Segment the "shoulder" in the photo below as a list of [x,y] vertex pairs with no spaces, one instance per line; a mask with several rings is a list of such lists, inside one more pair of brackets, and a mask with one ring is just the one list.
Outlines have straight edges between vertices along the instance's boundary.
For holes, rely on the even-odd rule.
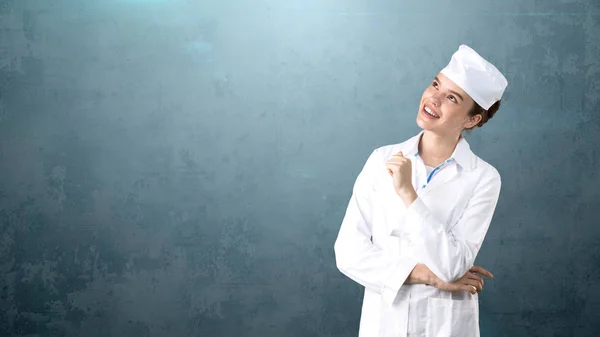
[[369,155],[362,170],[371,174],[375,174],[379,171],[384,172],[385,164],[396,152],[403,151],[406,155],[406,151],[410,150],[407,141],[406,142],[383,145],[374,148]]
[[501,176],[499,172],[495,166],[478,156],[473,153],[476,163],[476,171],[478,171],[480,175],[480,181],[485,182],[497,182],[499,185],[501,182]]
[[409,155],[408,151],[409,152],[413,150],[414,144],[414,139],[412,138],[405,141],[398,143],[389,144],[383,145],[378,147],[373,150],[372,155],[374,155],[378,158],[382,160],[386,160],[390,158],[395,154],[402,151],[405,156]]

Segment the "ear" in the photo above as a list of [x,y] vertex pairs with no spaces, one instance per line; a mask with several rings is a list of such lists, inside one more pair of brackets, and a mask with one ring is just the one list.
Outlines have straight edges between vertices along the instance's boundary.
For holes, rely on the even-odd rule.
[[481,114],[477,114],[474,116],[469,116],[467,117],[463,126],[466,129],[470,129],[474,127],[478,124],[479,124],[482,119],[482,115]]

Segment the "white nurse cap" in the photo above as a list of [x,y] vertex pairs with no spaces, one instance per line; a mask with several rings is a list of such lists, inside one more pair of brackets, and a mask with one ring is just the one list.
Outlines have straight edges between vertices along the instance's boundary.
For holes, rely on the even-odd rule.
[[508,83],[506,79],[500,71],[493,65],[482,57],[475,51],[471,48],[463,44],[459,46],[459,49],[453,54],[449,63],[441,72],[443,74],[459,86],[477,103],[486,110],[497,101],[501,99],[503,93]]

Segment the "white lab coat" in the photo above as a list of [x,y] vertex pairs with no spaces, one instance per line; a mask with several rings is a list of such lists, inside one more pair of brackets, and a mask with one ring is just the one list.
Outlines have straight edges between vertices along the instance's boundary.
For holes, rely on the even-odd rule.
[[384,163],[400,150],[413,161],[413,187],[422,186],[427,176],[423,161],[416,155],[422,132],[403,143],[383,146],[373,151],[356,179],[351,197],[334,246],[337,268],[351,279],[365,287],[359,333],[359,337],[404,337],[408,336],[431,337],[479,337],[479,317],[478,296],[465,292],[450,293],[428,285],[403,285],[405,280],[417,263],[423,263],[444,281],[451,282],[463,276],[473,265],[491,221],[498,199],[501,183],[500,175],[494,167],[475,155],[464,138],[459,141],[453,155],[455,160],[437,172],[424,190],[417,190],[418,198],[407,208],[394,189],[392,180]]

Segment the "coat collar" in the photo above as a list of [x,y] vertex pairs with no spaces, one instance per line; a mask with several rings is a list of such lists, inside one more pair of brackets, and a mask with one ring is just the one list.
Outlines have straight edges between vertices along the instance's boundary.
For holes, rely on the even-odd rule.
[[[453,157],[459,166],[465,170],[470,171],[474,170],[477,166],[477,158],[473,152],[471,151],[470,146],[462,134],[461,137],[451,157]],[[407,149],[404,153],[412,156],[418,153],[418,148],[419,142],[424,132],[423,130],[405,142],[405,148]]]

